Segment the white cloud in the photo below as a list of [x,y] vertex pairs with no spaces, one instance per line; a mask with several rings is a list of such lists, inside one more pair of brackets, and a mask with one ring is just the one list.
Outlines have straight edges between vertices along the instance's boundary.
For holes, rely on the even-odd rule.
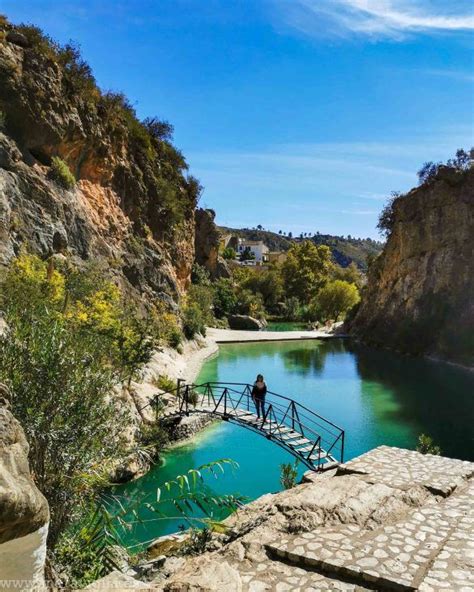
[[384,0],[274,0],[280,15],[288,25],[306,34],[313,36],[324,36],[331,35],[346,36],[352,34],[367,36],[373,38],[382,38],[403,39],[406,35],[416,33],[457,32],[474,30],[474,11],[471,3],[463,0]]

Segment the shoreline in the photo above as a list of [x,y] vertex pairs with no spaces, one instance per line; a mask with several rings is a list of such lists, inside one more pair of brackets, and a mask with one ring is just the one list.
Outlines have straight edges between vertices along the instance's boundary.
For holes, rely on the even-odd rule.
[[349,336],[344,333],[338,334],[325,331],[315,330],[279,331],[256,331],[208,328],[207,334],[216,344],[225,343],[238,343],[261,342],[288,341],[311,340],[325,339],[344,338]]

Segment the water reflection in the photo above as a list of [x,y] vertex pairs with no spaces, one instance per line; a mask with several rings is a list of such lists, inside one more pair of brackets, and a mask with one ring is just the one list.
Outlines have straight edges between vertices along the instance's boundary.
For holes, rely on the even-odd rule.
[[[355,355],[358,372],[361,378],[362,393],[366,394],[375,413],[387,424],[410,426],[417,435],[422,432],[429,433],[441,447],[443,454],[469,460],[474,457],[474,373],[446,364],[423,359],[411,358],[367,348],[359,344],[346,342],[347,350]],[[376,384],[380,390],[391,392],[394,403],[391,409],[377,404],[381,401],[373,396],[370,386]]]
[[311,374],[318,376],[322,375],[324,370],[327,356],[345,352],[345,347],[342,340],[338,339],[336,340],[329,340],[325,342],[320,341],[314,342],[309,341],[302,348],[301,344],[295,344],[293,349],[290,349],[281,353],[285,369],[290,372],[305,376]]

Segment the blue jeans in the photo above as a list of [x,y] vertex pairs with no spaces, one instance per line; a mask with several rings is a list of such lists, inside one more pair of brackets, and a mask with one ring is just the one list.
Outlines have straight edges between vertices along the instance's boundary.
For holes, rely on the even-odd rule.
[[261,413],[263,418],[265,415],[265,398],[263,397],[259,397],[255,396],[254,399],[255,404],[258,418],[260,418]]

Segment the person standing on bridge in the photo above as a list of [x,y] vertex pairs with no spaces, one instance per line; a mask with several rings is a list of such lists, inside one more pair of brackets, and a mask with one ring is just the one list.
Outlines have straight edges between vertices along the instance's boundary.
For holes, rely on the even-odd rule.
[[258,374],[255,382],[252,389],[252,398],[256,408],[258,418],[260,419],[261,415],[262,413],[262,417],[265,417],[265,396],[267,392],[267,387],[262,374]]

